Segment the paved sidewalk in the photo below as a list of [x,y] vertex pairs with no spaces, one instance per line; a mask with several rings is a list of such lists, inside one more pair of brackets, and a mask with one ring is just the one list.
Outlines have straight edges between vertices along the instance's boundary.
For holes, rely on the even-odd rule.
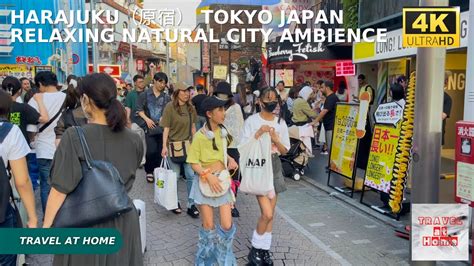
[[[145,264],[150,265],[192,265],[194,261],[194,255],[196,251],[198,230],[200,226],[200,220],[191,218],[186,214],[176,215],[160,207],[153,203],[153,187],[145,182],[144,178],[138,178],[132,192],[132,198],[139,198],[145,201],[147,205],[147,251],[145,255]],[[283,218],[286,214],[278,212],[275,218],[272,250],[275,260],[275,265],[340,265],[342,260],[336,256],[332,256],[325,250],[315,245],[309,238],[299,231]],[[234,251],[240,265],[244,265],[248,262],[246,258],[249,251],[251,237],[259,215],[259,209],[258,204],[254,196],[239,194],[237,204],[241,217],[235,219],[237,230],[236,238],[234,242]],[[179,188],[181,205],[185,207],[185,182],[179,181]]]

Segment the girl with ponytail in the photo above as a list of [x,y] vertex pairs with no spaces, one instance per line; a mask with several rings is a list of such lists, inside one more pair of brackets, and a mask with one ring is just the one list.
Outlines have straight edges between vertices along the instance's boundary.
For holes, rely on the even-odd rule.
[[[223,124],[224,122],[225,112],[224,105],[227,103],[213,96],[207,98],[202,102],[201,107],[206,116],[206,124],[195,134],[188,154],[187,161],[192,167],[192,169],[200,176],[193,180],[192,188],[190,194],[194,201],[199,207],[201,215],[202,227],[199,231],[199,236],[198,249],[196,256],[195,265],[226,265],[230,266],[237,265],[235,256],[233,252],[233,241],[236,231],[236,226],[232,223],[231,207],[235,201],[234,195],[230,186],[231,178],[228,170],[236,170],[238,166],[235,160],[227,154],[227,147],[232,143],[233,139]],[[214,223],[214,209],[219,209],[220,221],[219,225]]]
[[66,98],[63,107],[63,111],[54,130],[56,135],[56,145],[58,145],[61,138],[63,134],[69,127],[76,126],[82,126],[87,124],[87,119],[85,116],[80,104],[80,95],[78,89],[78,83],[81,79],[73,75],[69,75],[66,80],[68,84],[66,92]]
[[[95,73],[84,77],[78,84],[78,90],[80,97],[80,102],[85,115],[88,119],[89,123],[83,126],[83,131],[93,159],[112,163],[118,171],[122,178],[128,193],[131,189],[135,178],[135,174],[142,160],[144,149],[142,142],[137,134],[126,128],[126,116],[124,108],[116,98],[117,94],[116,86],[112,78],[106,74]],[[51,227],[58,211],[61,207],[67,195],[75,190],[82,178],[81,161],[85,160],[78,135],[75,128],[70,128],[65,131],[54,157],[50,174],[51,189],[47,204],[44,221],[44,228]],[[85,255],[55,255],[54,260],[54,265],[143,265],[138,214],[135,208],[112,219],[90,226],[96,228],[116,228],[123,237],[123,245],[117,253],[104,255],[95,254]]]

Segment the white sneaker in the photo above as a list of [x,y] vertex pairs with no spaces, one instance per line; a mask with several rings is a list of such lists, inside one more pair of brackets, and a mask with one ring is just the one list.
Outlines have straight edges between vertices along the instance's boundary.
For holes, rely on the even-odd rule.
[[330,154],[326,151],[323,151],[319,154],[323,155],[327,155]]

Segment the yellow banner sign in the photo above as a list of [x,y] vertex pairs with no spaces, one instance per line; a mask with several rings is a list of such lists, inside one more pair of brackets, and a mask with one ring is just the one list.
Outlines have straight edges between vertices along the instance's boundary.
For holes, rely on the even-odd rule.
[[214,65],[213,72],[213,79],[227,80],[227,66],[225,65]]
[[396,128],[389,125],[381,125],[377,124],[374,128],[374,132],[370,152],[366,173],[366,177],[364,183],[367,186],[386,193],[390,192],[390,186],[393,175],[393,170],[401,129],[401,121]]
[[7,76],[13,76],[19,78],[25,77],[29,79],[33,79],[33,72],[31,68],[25,65],[7,64],[0,64],[0,81],[1,81]]
[[349,178],[352,178],[355,168],[355,163],[358,140],[356,134],[356,125],[359,109],[359,105],[341,104],[337,104],[336,111],[335,123],[333,131],[333,136],[331,148],[330,163],[330,169],[335,172]]

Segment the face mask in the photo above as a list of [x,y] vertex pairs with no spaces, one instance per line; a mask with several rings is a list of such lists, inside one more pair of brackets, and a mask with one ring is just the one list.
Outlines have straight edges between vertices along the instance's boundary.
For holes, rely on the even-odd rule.
[[263,109],[266,111],[271,113],[272,112],[275,110],[278,104],[278,102],[266,102],[268,103],[263,102]]

